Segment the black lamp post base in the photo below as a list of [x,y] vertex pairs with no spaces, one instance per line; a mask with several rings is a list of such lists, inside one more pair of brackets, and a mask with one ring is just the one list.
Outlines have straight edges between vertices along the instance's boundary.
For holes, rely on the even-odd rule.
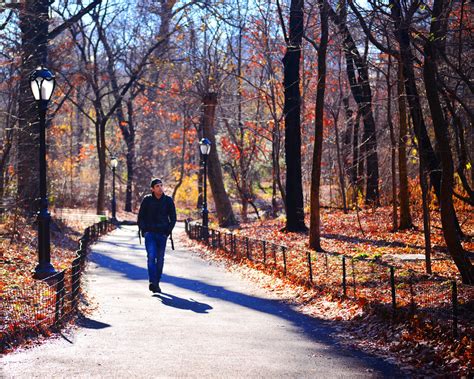
[[50,263],[39,263],[36,267],[33,276],[34,279],[37,279],[42,280],[57,274],[57,272],[54,268]]

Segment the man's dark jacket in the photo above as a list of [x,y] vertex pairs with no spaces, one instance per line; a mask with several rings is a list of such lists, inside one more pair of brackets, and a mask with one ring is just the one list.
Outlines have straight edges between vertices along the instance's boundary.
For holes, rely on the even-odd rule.
[[172,198],[164,194],[158,199],[152,194],[150,194],[145,196],[140,206],[138,217],[138,225],[142,232],[142,233],[149,232],[155,232],[170,235],[176,223],[176,210]]

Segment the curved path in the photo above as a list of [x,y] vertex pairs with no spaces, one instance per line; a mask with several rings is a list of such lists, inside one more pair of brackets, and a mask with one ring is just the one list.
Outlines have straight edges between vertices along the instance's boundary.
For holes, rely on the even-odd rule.
[[88,292],[98,304],[98,309],[88,318],[80,320],[79,326],[60,338],[54,339],[34,348],[17,351],[2,358],[2,377],[43,377],[102,377],[125,378],[180,377],[246,378],[250,377],[337,378],[396,377],[404,376],[396,368],[377,358],[343,347],[332,337],[333,331],[328,324],[300,314],[264,290],[217,265],[211,264],[177,245],[176,251],[167,250],[162,288],[163,294],[151,294],[148,290],[144,245],[139,245],[135,227],[122,227],[94,244],[86,277]]

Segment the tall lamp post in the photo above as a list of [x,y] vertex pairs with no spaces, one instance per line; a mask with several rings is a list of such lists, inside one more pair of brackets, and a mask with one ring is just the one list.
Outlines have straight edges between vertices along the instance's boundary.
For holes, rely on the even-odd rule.
[[113,189],[111,206],[112,210],[112,221],[116,222],[116,205],[115,186],[115,175],[116,167],[118,166],[118,162],[117,158],[113,157],[112,157],[110,162],[112,169],[113,180],[112,187]]
[[57,273],[50,262],[50,223],[51,217],[48,210],[46,175],[46,115],[48,104],[55,87],[55,76],[46,68],[42,66],[36,69],[30,76],[30,86],[35,100],[37,104],[39,120],[40,136],[39,163],[40,187],[40,202],[38,216],[38,254],[39,262],[35,269],[33,278],[38,279],[44,279]]
[[200,150],[202,158],[203,168],[203,183],[204,193],[202,205],[202,217],[203,233],[201,237],[204,239],[208,239],[208,220],[207,197],[207,160],[211,150],[211,142],[206,138],[202,138],[199,143],[200,145]]

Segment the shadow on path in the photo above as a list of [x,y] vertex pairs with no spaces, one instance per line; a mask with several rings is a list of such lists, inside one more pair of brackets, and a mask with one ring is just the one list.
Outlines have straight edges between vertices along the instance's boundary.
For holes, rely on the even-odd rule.
[[162,292],[163,293],[155,294],[152,296],[160,299],[162,304],[172,307],[185,310],[190,310],[196,313],[206,313],[210,310],[214,308],[208,304],[199,302],[193,299],[188,300],[174,295]]
[[[395,365],[385,362],[381,359],[360,351],[341,346],[338,340],[332,336],[338,331],[329,322],[308,316],[295,311],[290,305],[278,300],[261,298],[234,291],[198,280],[185,278],[163,274],[162,281],[178,287],[199,293],[208,297],[234,303],[240,306],[279,317],[290,322],[314,341],[325,344],[333,356],[341,358],[347,357],[359,360],[376,372],[383,373],[384,377],[405,377]],[[101,254],[96,247],[90,256],[90,260],[103,267],[120,273],[128,279],[148,281],[147,269]],[[201,305],[191,305],[189,301],[167,294],[159,296],[163,304],[182,309],[198,310],[202,313],[206,306],[212,309],[211,305],[200,303]],[[102,245],[109,241],[101,241]],[[190,309],[195,306],[197,309]]]
[[102,329],[112,326],[109,324],[105,323],[91,319],[87,317],[81,317],[76,321],[76,325],[77,325],[84,328],[93,329]]

